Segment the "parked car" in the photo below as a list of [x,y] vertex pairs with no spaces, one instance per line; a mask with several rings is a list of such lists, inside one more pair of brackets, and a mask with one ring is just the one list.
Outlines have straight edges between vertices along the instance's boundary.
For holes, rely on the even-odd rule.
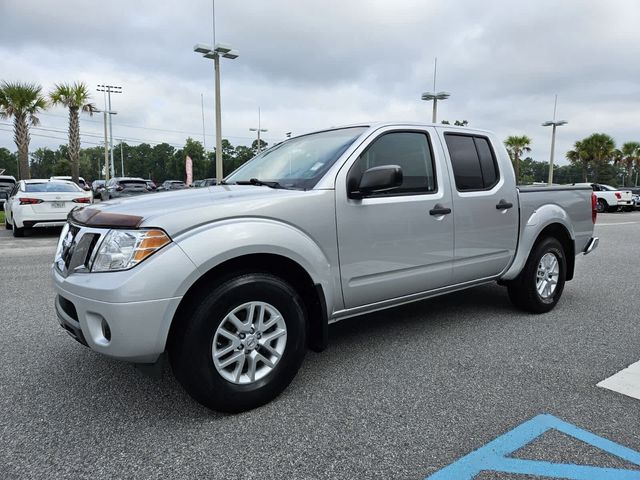
[[105,188],[106,182],[107,181],[103,180],[98,179],[100,180],[95,180],[91,183],[91,187],[92,191],[94,194],[94,196],[100,196],[101,191]]
[[[91,190],[91,186],[87,183],[83,177],[79,177],[78,184],[81,188],[87,191]],[[59,180],[72,182],[72,176],[53,176],[49,178],[51,179],[49,180]]]
[[516,187],[512,164],[500,138],[487,131],[443,125],[385,123],[366,126],[334,128],[286,140],[243,165],[226,179],[225,186],[191,190],[113,204],[101,204],[73,211],[61,237],[52,272],[57,297],[55,309],[63,327],[80,342],[105,355],[138,363],[153,363],[166,351],[177,379],[196,400],[212,409],[235,412],[254,408],[273,399],[293,380],[308,347],[320,352],[327,344],[329,324],[347,318],[491,282],[506,286],[512,303],[527,311],[541,314],[554,308],[574,274],[575,256],[591,252],[599,242],[593,235],[596,202],[591,187]]
[[614,212],[620,209],[628,211],[632,210],[634,208],[634,204],[631,191],[627,189],[618,189],[608,185],[595,183],[576,183],[575,186],[590,186],[593,190],[597,198],[597,205],[598,213],[609,212]]
[[8,175],[0,175],[0,208],[3,204],[16,183],[15,177]]
[[14,237],[22,237],[27,229],[39,227],[52,227],[65,225],[67,216],[70,211],[79,206],[92,203],[92,194],[82,189],[75,183],[57,180],[20,180],[14,187],[4,205],[5,217],[5,227],[9,230],[13,230]]
[[147,185],[150,189],[154,191],[158,188],[156,184],[152,180],[148,179],[145,180],[145,181]]
[[146,194],[152,191],[144,179],[132,177],[115,177],[106,182],[105,188],[101,192],[101,199],[104,201],[115,198],[135,196],[137,195]]
[[626,188],[631,191],[634,207],[634,209],[640,209],[640,187],[626,187]]
[[157,189],[160,190],[164,191],[175,190],[179,190],[187,188],[185,182],[176,180],[167,180],[162,183],[162,185]]

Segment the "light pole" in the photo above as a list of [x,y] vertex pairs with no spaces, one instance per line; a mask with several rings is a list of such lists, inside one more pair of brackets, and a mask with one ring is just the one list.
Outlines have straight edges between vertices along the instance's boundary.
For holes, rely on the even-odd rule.
[[203,54],[203,58],[214,59],[215,85],[215,110],[216,132],[216,178],[217,184],[221,184],[223,177],[222,147],[221,128],[221,116],[220,93],[220,71],[219,62],[220,56],[229,59],[236,59],[239,55],[238,51],[234,50],[228,45],[217,44],[213,47],[202,44],[196,44],[193,49],[194,52]]
[[265,129],[261,129],[261,119],[260,108],[258,108],[258,127],[256,128],[250,128],[249,131],[256,132],[257,132],[257,153],[259,154],[261,151],[261,144],[260,133],[262,132],[266,132],[269,130]]
[[[115,176],[115,172],[113,172],[113,157],[111,157],[111,166],[110,168],[109,153],[108,130],[107,126],[108,124],[107,119],[107,115],[111,116],[117,114],[117,112],[104,109],[103,113],[104,125],[104,135],[105,157],[105,181],[108,181],[110,177],[110,170],[111,172],[111,176]],[[95,110],[96,113],[100,113],[100,110]]]
[[109,134],[110,156],[110,172],[112,177],[115,176],[115,169],[113,147],[112,119],[111,114],[112,114],[111,107],[111,93],[122,93],[122,87],[118,86],[108,85],[98,85],[97,91],[102,92],[107,96],[108,102],[105,102],[105,110],[109,115]]
[[551,147],[549,164],[548,185],[551,186],[553,182],[554,153],[555,148],[555,144],[556,128],[559,126],[563,126],[569,122],[562,120],[556,120],[557,95],[555,95],[553,121],[545,121],[541,126],[552,126],[552,132]]
[[437,63],[437,58],[435,58],[434,67],[433,92],[424,92],[421,97],[422,100],[429,101],[433,101],[432,119],[432,123],[437,123],[437,100],[446,100],[451,95],[448,93],[443,91],[439,92],[436,92],[436,85]]

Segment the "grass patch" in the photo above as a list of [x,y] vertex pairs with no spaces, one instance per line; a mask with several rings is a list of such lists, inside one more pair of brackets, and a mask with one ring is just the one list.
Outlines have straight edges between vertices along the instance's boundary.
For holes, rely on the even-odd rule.
[[3,210],[0,210],[0,225],[4,226],[5,219],[5,215]]

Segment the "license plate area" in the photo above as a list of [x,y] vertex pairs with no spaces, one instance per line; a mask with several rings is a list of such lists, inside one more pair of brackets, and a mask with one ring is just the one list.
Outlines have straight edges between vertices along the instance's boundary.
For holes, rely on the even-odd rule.
[[53,208],[65,208],[65,202],[55,201],[53,202],[51,202],[52,209]]

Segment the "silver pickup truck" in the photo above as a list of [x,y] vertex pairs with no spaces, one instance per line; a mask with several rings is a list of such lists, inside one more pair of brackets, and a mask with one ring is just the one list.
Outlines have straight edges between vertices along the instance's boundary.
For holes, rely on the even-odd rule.
[[591,187],[517,188],[511,163],[502,143],[491,132],[450,126],[403,123],[384,123],[335,128],[292,138],[265,151],[227,177],[223,185],[106,202],[73,210],[61,235],[52,270],[59,322],[75,339],[99,353],[136,363],[154,363],[166,351],[175,376],[196,400],[213,409],[237,413],[267,403],[285,389],[298,370],[308,347],[320,352],[328,343],[328,325],[332,322],[490,282],[503,284],[516,307],[542,314],[557,305],[566,283],[574,277],[575,256],[592,251],[599,241],[592,236],[596,215]]

